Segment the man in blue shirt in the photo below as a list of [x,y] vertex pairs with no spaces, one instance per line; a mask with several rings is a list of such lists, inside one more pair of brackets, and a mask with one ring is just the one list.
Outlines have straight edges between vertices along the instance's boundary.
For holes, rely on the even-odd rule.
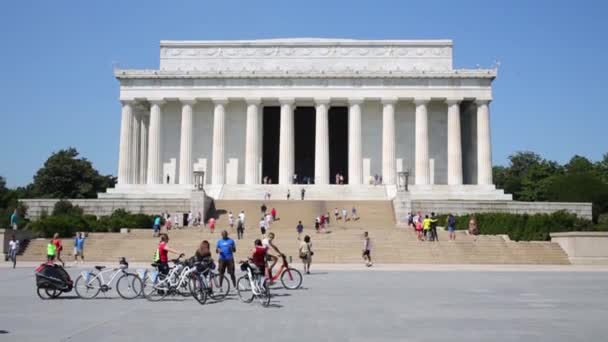
[[236,287],[235,266],[234,259],[234,255],[233,255],[236,251],[236,245],[234,241],[228,237],[228,233],[225,229],[222,233],[222,239],[218,240],[216,247],[216,251],[219,255],[218,265],[220,277],[220,287],[221,289],[226,269],[228,269],[233,285]]
[[11,225],[13,230],[17,230],[18,226],[18,222],[17,224],[18,218],[17,209],[15,209],[10,218]]
[[84,263],[84,256],[83,252],[84,244],[86,237],[84,232],[79,232],[81,233],[76,233],[76,236],[74,242],[74,259],[76,264],[78,261],[78,256],[82,257],[81,258],[82,263]]
[[161,220],[160,216],[156,216],[154,220],[153,227],[154,232],[153,237],[159,236],[158,235],[160,231],[161,221]]

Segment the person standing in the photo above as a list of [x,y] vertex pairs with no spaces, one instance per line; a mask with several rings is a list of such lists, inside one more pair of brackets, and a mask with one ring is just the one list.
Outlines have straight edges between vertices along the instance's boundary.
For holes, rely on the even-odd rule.
[[232,211],[229,211],[228,218],[228,224],[232,230],[234,227],[234,217]]
[[342,215],[344,222],[347,222],[348,220],[348,214],[346,209],[344,207],[342,210]]
[[454,216],[450,213],[447,218],[447,224],[449,235],[449,239],[450,241],[454,241],[455,240],[456,220]]
[[244,227],[245,223],[245,215],[244,210],[241,210],[241,211],[238,216],[239,220],[243,225]]
[[214,217],[211,217],[209,220],[209,224],[210,232],[213,233],[214,233],[215,225],[216,225],[216,221]]
[[78,261],[78,256],[82,257],[81,258],[81,262],[84,263],[84,255],[83,251],[84,247],[84,243],[86,238],[85,232],[81,232],[76,234],[76,237],[74,243],[74,259],[75,265]]
[[431,213],[430,222],[430,227],[431,241],[438,241],[437,228],[438,220],[434,212]]
[[426,238],[426,239],[430,241],[431,237],[431,220],[428,215],[425,215],[425,217],[422,223],[423,227],[424,235]]
[[259,222],[259,226],[261,233],[262,236],[265,236],[266,232],[266,220],[264,215]]
[[54,243],[54,239],[51,239],[47,245],[47,263],[49,264],[53,264],[55,258],[56,252],[56,246]]
[[336,222],[339,220],[340,220],[339,212],[337,207],[335,208],[334,209],[334,214]]
[[357,212],[357,210],[355,206],[353,205],[352,209],[351,210],[351,216],[352,220],[356,220],[355,221],[359,219]]
[[304,266],[304,271],[306,274],[310,274],[310,267],[312,259],[313,252],[312,249],[312,244],[310,236],[306,235],[304,238],[304,241],[300,243],[299,249],[299,253],[300,259],[301,259]]
[[277,210],[273,207],[271,210],[272,221],[274,221],[272,222],[276,221],[277,217]]
[[470,235],[475,235],[475,236],[479,234],[479,230],[477,222],[475,217],[473,216],[471,216],[468,226],[468,231]]
[[57,233],[55,233],[53,237],[53,244],[54,244],[56,248],[55,253],[55,257],[60,263],[61,261],[62,266],[66,266],[65,265],[64,261],[61,258],[61,252],[63,248],[61,239],[59,238],[59,234]]
[[298,184],[298,175],[295,173],[294,172],[293,179],[293,184]]
[[191,211],[188,212],[187,221],[187,225],[190,226],[193,224],[193,215]]
[[297,234],[297,240],[301,240],[301,235],[303,231],[304,228],[302,224],[302,221],[299,221],[297,227],[296,226]]
[[153,224],[153,237],[157,237],[160,232],[161,221],[161,217],[157,215],[154,219]]
[[371,252],[372,246],[371,240],[367,231],[364,233],[363,250],[362,256],[365,262],[367,267],[371,267],[373,265],[372,262]]
[[169,268],[168,261],[169,263],[168,254],[169,252],[180,255],[184,255],[183,254],[174,249],[173,249],[168,246],[169,238],[167,234],[164,233],[159,235],[161,239],[158,245],[158,254],[159,258],[158,265],[158,271],[162,274],[167,275],[169,272]]
[[173,218],[174,220],[174,225],[176,229],[179,229],[179,213],[176,213]]
[[16,266],[16,259],[19,249],[19,239],[18,241],[13,233],[9,242],[9,257],[10,259],[13,263],[13,270]]
[[17,230],[18,228],[18,213],[16,207],[10,217],[10,223],[13,230]]
[[287,197],[286,195],[288,201],[289,199],[290,201],[290,189],[288,189],[287,192]]
[[244,234],[244,220],[239,219],[237,225],[237,239],[242,239]]
[[326,222],[328,228],[330,224],[330,214],[331,213],[327,212],[325,218],[325,220]]
[[216,247],[216,251],[219,255],[218,267],[220,276],[219,281],[220,279],[219,287],[222,288],[223,278],[224,280],[224,275],[227,269],[229,274],[232,281],[233,286],[236,287],[235,267],[234,260],[234,254],[236,251],[236,245],[234,241],[228,237],[228,233],[225,229],[221,234],[223,238],[217,241]]
[[267,210],[267,206],[264,204],[266,203],[262,204],[262,206],[260,207],[262,215],[265,215]]
[[305,194],[305,190],[303,187],[301,190],[301,200],[304,200]]
[[335,184],[338,185],[339,185],[340,181],[340,175],[338,172],[335,176]]

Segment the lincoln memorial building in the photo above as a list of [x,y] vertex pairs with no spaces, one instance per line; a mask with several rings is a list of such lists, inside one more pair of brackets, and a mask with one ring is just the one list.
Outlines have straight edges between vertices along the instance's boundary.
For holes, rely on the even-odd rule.
[[[511,196],[495,188],[492,181],[491,128],[492,81],[498,76],[495,69],[454,69],[453,64],[453,45],[451,40],[364,40],[307,38],[230,41],[161,41],[159,69],[115,69],[114,74],[120,83],[121,125],[117,185],[99,198],[187,198],[192,190],[203,188],[208,196],[218,199],[262,199],[266,191],[282,200],[287,189],[298,194],[303,187],[310,199],[394,199],[401,191],[413,199],[470,200],[510,200]],[[345,185],[336,185],[336,174],[342,174]],[[266,178],[273,184],[261,184]]]

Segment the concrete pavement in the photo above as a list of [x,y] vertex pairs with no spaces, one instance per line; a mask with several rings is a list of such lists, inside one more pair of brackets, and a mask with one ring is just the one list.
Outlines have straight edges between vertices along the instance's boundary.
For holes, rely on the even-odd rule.
[[[174,298],[156,304],[142,299],[130,301],[122,300],[113,292],[94,300],[87,301],[74,298],[74,293],[66,294],[63,299],[42,301],[36,295],[32,267],[14,269],[0,268],[0,329],[8,332],[0,335],[1,341],[188,341],[199,340],[230,341],[425,341],[517,341],[581,341],[602,340],[608,333],[608,327],[605,323],[608,306],[608,273],[600,272],[546,270],[542,272],[516,270],[488,272],[484,270],[461,270],[425,272],[419,270],[371,272],[346,270],[338,271],[318,269],[304,279],[303,289],[292,291],[273,287],[271,308],[265,308],[256,303],[244,304],[233,295],[223,302],[200,305],[192,299]],[[69,268],[73,275],[78,274],[78,268]],[[378,271],[386,266],[371,268]]]

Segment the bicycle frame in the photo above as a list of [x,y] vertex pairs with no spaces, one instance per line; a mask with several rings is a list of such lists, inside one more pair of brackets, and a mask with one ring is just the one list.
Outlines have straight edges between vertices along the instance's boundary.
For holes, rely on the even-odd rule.
[[[273,282],[274,282],[279,279],[280,276],[286,271],[287,271],[291,281],[293,278],[289,269],[289,266],[286,257],[282,256],[282,263],[278,271],[274,275],[270,275],[270,276],[269,280]],[[270,269],[269,272],[271,272]]]
[[[82,275],[86,281],[87,287],[90,283],[90,282],[97,278],[99,278],[102,286],[107,286],[113,282],[117,276],[121,273],[126,273],[125,269],[121,268],[115,268],[113,269],[102,270],[93,277],[94,278],[90,278],[92,271],[85,271],[81,272]],[[110,273],[114,272],[110,277],[108,282],[105,281],[104,274]]]

